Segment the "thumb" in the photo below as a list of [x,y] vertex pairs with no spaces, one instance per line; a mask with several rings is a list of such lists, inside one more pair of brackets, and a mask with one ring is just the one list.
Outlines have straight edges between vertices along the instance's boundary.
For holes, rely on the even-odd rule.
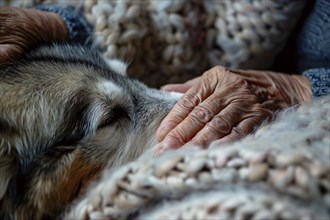
[[186,83],[172,84],[168,84],[161,87],[161,91],[162,90],[170,92],[175,92],[184,93],[188,91],[192,86],[200,81],[201,77],[200,76],[195,78],[194,78],[185,82]]
[[192,86],[188,84],[169,84],[162,86],[160,89],[164,91],[171,92],[175,92],[184,93]]

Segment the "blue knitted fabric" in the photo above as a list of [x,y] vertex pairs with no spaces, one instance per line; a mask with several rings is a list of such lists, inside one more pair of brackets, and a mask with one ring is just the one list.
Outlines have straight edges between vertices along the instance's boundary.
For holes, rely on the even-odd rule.
[[313,97],[314,98],[320,97],[325,95],[330,94],[330,68],[318,68],[314,69],[311,69],[304,71],[303,75],[304,75],[309,78],[310,82],[311,81]]
[[330,93],[330,0],[316,0],[313,8],[309,16],[306,21],[298,40],[297,60],[298,66],[298,70],[310,79],[312,87],[313,96],[317,97],[328,94]]
[[91,25],[87,22],[83,15],[81,11],[80,11],[76,8],[72,6],[67,6],[47,5],[40,5],[36,7],[36,9],[44,11],[52,12],[56,13],[61,16],[65,23],[66,24],[69,35],[69,42],[73,44],[79,44],[85,46],[91,46],[92,42],[91,43],[91,38],[93,29]]

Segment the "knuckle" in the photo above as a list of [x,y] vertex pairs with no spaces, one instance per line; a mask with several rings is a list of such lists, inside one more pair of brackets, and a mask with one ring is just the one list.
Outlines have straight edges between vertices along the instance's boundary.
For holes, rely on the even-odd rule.
[[201,100],[197,95],[189,93],[189,94],[184,95],[178,103],[178,105],[182,108],[186,109],[191,110],[197,105],[201,102]]
[[223,137],[224,135],[216,132],[208,127],[204,127],[206,128],[203,128],[202,132],[197,134],[191,141],[192,143],[202,147],[206,147],[209,146],[210,143]]
[[205,148],[209,145],[210,141],[208,139],[201,137],[196,138],[192,139],[191,143],[195,145],[200,147]]
[[220,72],[224,71],[228,71],[229,69],[225,67],[218,65],[212,68],[213,69]]
[[247,135],[249,133],[247,132],[243,129],[238,127],[234,127],[233,129],[232,127],[232,131],[234,135],[233,137],[233,141],[241,139]]
[[173,140],[178,145],[182,145],[186,143],[188,141],[189,141],[188,135],[182,130],[178,128],[179,129],[176,129],[167,135],[168,137],[166,138],[169,138]]
[[247,90],[248,89],[252,91],[253,89],[252,85],[245,79],[241,79],[241,83],[243,87],[244,86]]
[[215,74],[219,75],[217,74],[222,74],[229,71],[229,69],[225,67],[218,65],[216,66],[215,66],[209,70],[204,73],[203,75],[210,76],[214,76]]
[[262,105],[258,104],[259,105],[255,105],[252,109],[252,110],[255,114],[259,120],[264,120],[273,116],[273,111],[272,111],[269,109],[263,107]]
[[243,88],[248,89],[250,90],[251,88],[251,86],[249,82],[245,79],[241,77],[237,77],[237,81],[236,79],[237,85],[238,85]]
[[225,118],[220,116],[216,116],[208,123],[207,124],[208,128],[213,130],[219,133],[224,134],[228,134],[231,130],[232,128],[229,122]]
[[213,116],[212,112],[208,109],[202,106],[196,106],[189,116],[195,121],[199,121],[197,122],[205,124],[210,121]]

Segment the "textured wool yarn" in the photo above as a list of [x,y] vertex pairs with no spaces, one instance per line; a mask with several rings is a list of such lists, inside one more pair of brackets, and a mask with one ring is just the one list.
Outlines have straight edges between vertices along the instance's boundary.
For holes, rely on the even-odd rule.
[[205,1],[193,0],[86,0],[79,1],[73,0],[11,0],[12,4],[26,7],[38,4],[48,4],[53,3],[72,4],[82,7],[87,19],[96,28],[93,36],[94,46],[100,48],[106,58],[118,58],[122,59],[130,64],[128,69],[129,75],[146,83],[150,86],[157,87],[167,83],[182,82],[201,74],[210,67],[217,65],[221,65],[231,68],[265,69],[271,66],[276,55],[280,52],[300,15],[306,0],[295,1],[287,0],[252,0],[248,1],[236,0],[229,1],[221,0],[209,0]]
[[168,152],[158,158],[147,155],[138,160],[108,172],[98,183],[94,184],[90,191],[83,199],[72,206],[66,217],[72,219],[215,219],[329,219],[330,199],[330,125],[330,95],[320,100],[303,105],[296,110],[286,110],[282,112],[276,121],[261,128],[254,134],[249,136],[242,141],[226,146],[210,146],[208,150],[192,149]]
[[172,82],[181,82],[199,75],[212,66],[221,65],[232,68],[240,68],[261,69],[271,67],[275,57],[283,47],[289,34],[294,26],[304,6],[304,1],[274,1],[270,0],[234,1],[215,1],[181,0],[164,1],[158,0],[132,1],[104,1],[86,0],[84,5],[85,13],[89,21],[95,25],[95,41],[98,46],[105,48],[104,55],[109,58],[118,57],[130,62],[129,75],[155,87]]

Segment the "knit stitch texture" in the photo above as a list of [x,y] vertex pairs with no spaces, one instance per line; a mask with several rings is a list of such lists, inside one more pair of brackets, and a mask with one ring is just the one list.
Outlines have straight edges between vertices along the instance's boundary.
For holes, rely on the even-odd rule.
[[310,82],[311,82],[313,98],[320,97],[325,95],[330,94],[330,68],[318,68],[314,69],[310,69],[306,71],[302,74],[309,78]]

